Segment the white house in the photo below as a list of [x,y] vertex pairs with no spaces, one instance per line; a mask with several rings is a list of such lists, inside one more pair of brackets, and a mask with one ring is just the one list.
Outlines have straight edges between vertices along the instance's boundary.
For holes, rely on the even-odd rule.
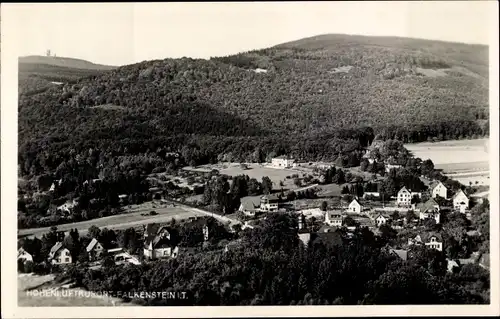
[[430,189],[431,187],[432,198],[436,198],[437,196],[447,199],[447,193],[448,189],[446,187],[442,182],[438,181],[433,183],[432,183]]
[[411,204],[412,196],[411,191],[409,191],[406,187],[402,187],[399,191],[397,195],[397,205],[400,206],[410,206]]
[[435,249],[441,252],[443,248],[443,244],[442,239],[440,235],[436,233],[429,233],[431,234],[426,234],[418,235],[414,238],[409,238],[408,243],[409,247],[411,245],[421,245],[423,244],[428,247],[432,249]]
[[266,212],[274,212],[278,211],[279,205],[279,200],[277,196],[275,195],[265,195],[260,198],[260,210]]
[[102,245],[96,240],[98,239],[93,238],[86,248],[86,250],[89,255],[89,260],[92,261],[99,259],[100,259],[103,253],[104,249]]
[[443,243],[440,235],[436,234],[431,234],[428,236],[426,236],[426,240],[424,242],[425,246],[430,247],[428,248],[439,250],[437,251],[442,251]]
[[353,199],[349,205],[347,210],[351,213],[361,213],[362,209],[363,211],[363,206],[361,205],[357,199]]
[[62,265],[67,264],[71,264],[72,262],[72,257],[70,252],[67,248],[63,247],[63,243],[61,242],[57,242],[51,249],[49,253],[49,261],[53,264]]
[[278,157],[272,158],[271,163],[273,167],[280,168],[287,168],[294,167],[297,165],[296,164],[295,160],[286,156],[280,156]]
[[377,226],[378,227],[379,227],[388,223],[389,218],[383,215],[384,214],[380,214],[375,218],[375,222]]
[[437,225],[438,224],[440,223],[440,207],[438,203],[432,198],[430,199],[424,203],[419,203],[416,207],[415,211],[420,214],[419,215],[419,220],[424,220],[428,218],[431,218],[435,219]]
[[337,227],[341,227],[342,225],[343,219],[343,215],[342,217],[341,213],[333,211],[328,211],[326,212],[325,213],[325,218],[324,223],[327,225]]
[[144,234],[144,257],[151,260],[153,259],[168,258],[176,258],[178,254],[179,249],[176,242],[176,238],[173,238],[170,231],[167,227],[160,227],[156,224],[149,224],[145,227]]
[[464,214],[469,207],[469,199],[465,193],[461,190],[459,190],[453,197],[453,205],[454,209],[459,211]]
[[32,255],[27,252],[26,252],[22,247],[18,249],[17,258],[17,260],[23,260],[24,262],[29,261],[33,261],[33,259]]

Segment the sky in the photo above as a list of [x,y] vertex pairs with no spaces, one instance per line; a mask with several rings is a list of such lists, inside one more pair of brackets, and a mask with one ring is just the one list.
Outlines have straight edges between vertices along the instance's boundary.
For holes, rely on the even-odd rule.
[[78,3],[2,4],[2,32],[12,32],[15,36],[15,45],[18,56],[33,55],[44,55],[47,49],[60,56],[79,58],[102,64],[119,65],[134,63],[146,60],[183,57],[204,58],[232,54],[244,51],[263,48],[306,37],[329,33],[409,37],[469,43],[488,44],[491,25],[489,20],[496,1],[472,1],[356,2],[313,2],[193,3],[102,3],[84,4]]

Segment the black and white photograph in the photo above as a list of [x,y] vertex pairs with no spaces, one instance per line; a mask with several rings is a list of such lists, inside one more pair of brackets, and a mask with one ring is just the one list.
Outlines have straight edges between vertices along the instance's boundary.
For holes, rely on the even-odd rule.
[[498,175],[498,3],[494,1],[253,2],[59,3],[10,3],[1,5],[2,318],[64,318],[84,316],[153,316],[199,317],[284,316],[394,314],[499,314]]

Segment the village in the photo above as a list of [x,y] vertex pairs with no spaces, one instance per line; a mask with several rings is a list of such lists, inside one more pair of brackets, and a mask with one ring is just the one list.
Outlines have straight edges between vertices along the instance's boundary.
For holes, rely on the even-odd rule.
[[[324,241],[336,241],[341,234],[346,238],[352,237],[357,229],[365,227],[378,237],[392,234],[394,245],[386,247],[405,261],[414,246],[422,246],[439,251],[446,251],[446,244],[440,232],[443,216],[458,214],[471,219],[471,205],[481,205],[483,199],[470,196],[462,189],[451,189],[442,182],[423,175],[418,177],[424,186],[415,191],[403,184],[394,196],[387,196],[380,183],[405,168],[391,157],[387,160],[381,160],[379,153],[378,149],[373,148],[364,155],[364,170],[357,167],[345,170],[347,177],[339,186],[333,183],[325,184],[325,172],[332,168],[332,163],[301,163],[287,156],[274,157],[267,164],[235,164],[228,166],[236,169],[234,175],[244,172],[256,174],[259,168],[273,177],[272,185],[265,195],[243,197],[236,213],[224,214],[206,209],[188,197],[176,198],[166,196],[157,177],[149,176],[152,207],[167,209],[182,208],[198,214],[188,215],[180,222],[186,224],[194,222],[203,236],[199,243],[212,240],[208,219],[216,220],[220,227],[225,228],[227,235],[222,244],[218,243],[215,249],[226,251],[237,245],[239,232],[253,230],[272,213],[292,214],[297,219],[297,234],[305,246],[318,239]],[[84,259],[91,268],[100,267],[104,260],[118,265],[131,264],[135,265],[158,259],[175,258],[191,248],[179,246],[182,240],[170,226],[175,222],[163,223],[159,221],[142,225],[140,219],[135,226],[142,245],[138,248],[119,247],[116,243],[101,243],[97,235],[93,237],[90,228],[87,233]],[[51,265],[64,266],[78,262],[79,258],[65,246],[66,238],[71,236],[71,232],[54,230],[57,240],[42,261]],[[489,254],[474,252],[465,258],[447,257],[449,272],[463,264],[472,263],[488,268]],[[203,180],[198,177],[214,171],[213,166],[206,170],[199,167],[185,170],[181,175],[171,178],[178,183],[184,183],[182,175],[191,178],[190,187],[203,187]],[[33,256],[21,245],[18,251],[18,264],[33,263]],[[74,199],[57,207],[57,212],[70,213],[79,202]],[[479,236],[479,231],[470,226],[466,235]],[[119,195],[119,202],[126,207],[128,194]],[[157,219],[155,211],[141,214],[149,217],[148,221]],[[86,185],[100,183],[99,178],[84,182]],[[377,161],[383,163],[382,169],[376,170]],[[50,186],[49,192],[53,192],[57,181]],[[106,229],[112,229],[114,225],[106,225]],[[338,168],[337,173],[344,172]],[[369,175],[368,171],[376,172]]]

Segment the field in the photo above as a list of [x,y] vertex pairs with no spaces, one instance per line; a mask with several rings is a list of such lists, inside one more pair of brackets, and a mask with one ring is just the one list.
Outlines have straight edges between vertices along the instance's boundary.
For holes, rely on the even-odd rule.
[[221,174],[225,174],[230,176],[247,175],[251,178],[255,178],[260,182],[262,181],[262,177],[267,176],[272,180],[274,189],[280,189],[280,180],[284,183],[283,189],[295,189],[298,187],[293,184],[293,179],[289,179],[285,178],[294,174],[301,176],[305,173],[297,169],[276,169],[253,163],[246,164],[249,169],[244,169],[237,163],[224,163],[222,164],[206,165],[200,166],[194,169],[189,167],[184,168],[185,170],[202,171],[210,171],[214,169],[218,170]]
[[422,160],[431,159],[437,168],[442,170],[448,176],[466,185],[470,183],[481,185],[489,185],[489,139],[476,139],[474,140],[460,140],[437,142],[430,142],[404,145],[405,147],[413,153],[416,157],[420,157]]
[[[106,227],[109,229],[125,229],[143,224],[168,222],[173,218],[180,220],[195,216],[202,216],[204,214],[183,208],[170,206],[166,207],[152,202],[148,202],[138,205],[127,206],[126,209],[128,213],[100,218],[91,220],[68,224],[58,225],[57,228],[61,231],[68,231],[73,228],[75,228],[79,231],[80,235],[84,235],[90,226],[94,225],[98,227]],[[19,229],[19,235],[23,236],[28,235],[34,235],[40,237],[42,234],[50,231],[50,227],[43,227],[45,228]],[[146,214],[153,210],[158,214],[154,216],[150,215],[144,216],[140,214]]]
[[[35,288],[38,290],[42,290],[54,288],[60,288],[60,285],[56,285],[52,283],[54,276],[52,275],[46,275],[42,276],[30,274],[18,274],[17,280],[18,288],[18,307],[51,307],[66,306],[70,307],[91,306],[132,306],[133,304],[122,302],[120,299],[100,296],[101,297],[88,297],[84,294],[87,292],[80,289],[67,289],[72,292],[72,295],[54,296],[38,296],[28,295],[27,290]],[[82,297],[75,294],[80,292],[84,295]]]

